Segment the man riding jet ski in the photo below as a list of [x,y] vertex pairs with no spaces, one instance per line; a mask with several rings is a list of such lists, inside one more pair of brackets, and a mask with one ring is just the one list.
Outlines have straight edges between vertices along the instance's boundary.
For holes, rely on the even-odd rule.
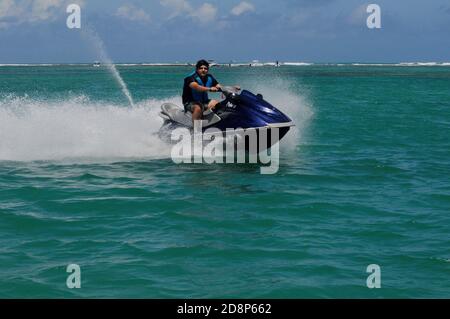
[[[219,90],[225,96],[224,100],[216,104],[214,108],[209,108],[203,112],[203,118],[201,121],[202,132],[214,127],[225,134],[228,130],[243,130],[254,129],[259,137],[261,130],[265,130],[268,137],[267,148],[269,148],[283,138],[289,130],[294,124],[291,119],[275,107],[263,99],[261,94],[256,95],[244,89],[240,94],[231,88],[224,87]],[[187,128],[193,131],[193,126],[192,113],[172,103],[166,103],[161,106],[160,116],[163,118],[164,122],[159,132],[159,136],[165,140],[170,141],[170,135],[172,131],[178,128]],[[278,129],[278,137],[274,140],[271,139],[271,129]]]
[[217,105],[218,101],[209,99],[208,92],[217,92],[221,89],[221,85],[218,82],[209,72],[209,63],[205,60],[201,60],[197,62],[195,71],[184,79],[184,84],[183,88],[182,101],[185,111],[192,113],[192,121],[199,120],[202,118],[202,113],[207,109],[212,109]]
[[[195,72],[184,79],[183,100],[184,110],[174,104],[166,103],[162,105],[160,116],[165,120],[159,132],[160,138],[169,142],[171,138],[171,132],[177,128],[187,128],[194,132],[194,122],[200,123],[202,132],[206,131],[210,128],[215,128],[227,134],[231,129],[236,132],[240,131],[248,139],[252,132],[256,132],[258,150],[269,148],[280,140],[289,130],[294,125],[290,118],[263,99],[261,94],[256,95],[244,89],[239,95],[240,88],[223,88],[212,75],[208,74],[209,68],[208,61],[201,60],[197,63]],[[222,102],[209,99],[207,92],[222,92],[225,98]],[[259,145],[259,137],[265,134],[266,144]],[[244,144],[247,150],[248,143]]]

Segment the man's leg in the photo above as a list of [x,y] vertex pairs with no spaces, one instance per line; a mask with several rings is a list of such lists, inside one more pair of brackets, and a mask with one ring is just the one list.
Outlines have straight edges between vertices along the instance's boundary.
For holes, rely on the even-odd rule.
[[215,100],[211,100],[208,105],[208,109],[214,109],[219,102],[220,101]]
[[201,120],[202,116],[202,109],[200,105],[198,104],[193,104],[192,107],[192,115],[193,123],[196,120]]

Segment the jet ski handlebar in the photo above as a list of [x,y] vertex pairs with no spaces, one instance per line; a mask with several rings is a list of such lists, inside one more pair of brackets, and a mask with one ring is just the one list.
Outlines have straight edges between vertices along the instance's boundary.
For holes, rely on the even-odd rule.
[[230,98],[234,98],[238,95],[237,92],[238,91],[241,89],[237,87],[220,87],[218,90],[218,92],[221,92],[227,99]]

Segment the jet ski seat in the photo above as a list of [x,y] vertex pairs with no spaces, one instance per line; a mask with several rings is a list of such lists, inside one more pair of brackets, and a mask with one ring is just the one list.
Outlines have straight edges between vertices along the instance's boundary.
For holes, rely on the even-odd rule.
[[[192,127],[192,113],[184,110],[172,103],[164,103],[161,107],[162,112],[160,113],[163,118],[167,117],[173,121],[181,124],[188,127]],[[202,128],[208,127],[215,124],[221,120],[219,116],[212,111],[208,109],[203,114]]]

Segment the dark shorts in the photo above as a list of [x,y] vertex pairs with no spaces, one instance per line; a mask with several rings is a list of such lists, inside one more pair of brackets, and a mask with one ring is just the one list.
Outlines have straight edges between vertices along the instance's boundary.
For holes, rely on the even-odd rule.
[[193,112],[193,109],[194,105],[200,105],[202,109],[202,113],[203,112],[208,108],[208,104],[210,103],[211,99],[209,99],[206,103],[194,102],[188,102],[183,104],[184,106],[185,111]]

